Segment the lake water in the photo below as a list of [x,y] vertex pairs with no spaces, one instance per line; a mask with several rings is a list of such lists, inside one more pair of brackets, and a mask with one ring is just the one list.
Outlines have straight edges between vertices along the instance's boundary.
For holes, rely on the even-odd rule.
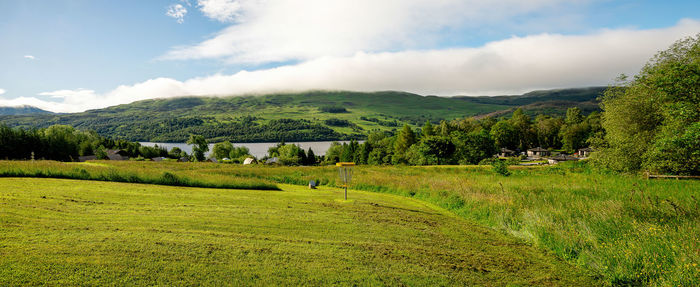
[[[279,143],[232,143],[235,147],[243,146],[247,147],[252,155],[259,159],[267,155],[268,148],[273,147]],[[317,142],[287,142],[287,144],[296,144],[306,151],[310,148],[313,150],[315,155],[324,155],[331,145],[332,141],[319,141]],[[192,146],[184,143],[164,143],[144,142],[140,142],[141,145],[148,146],[153,146],[157,145],[160,147],[165,147],[168,151],[174,147],[177,147],[189,154],[192,154]],[[209,144],[209,151],[206,155],[210,154],[214,144]],[[337,141],[340,143],[349,143],[349,141]],[[359,141],[360,143],[365,141]]]

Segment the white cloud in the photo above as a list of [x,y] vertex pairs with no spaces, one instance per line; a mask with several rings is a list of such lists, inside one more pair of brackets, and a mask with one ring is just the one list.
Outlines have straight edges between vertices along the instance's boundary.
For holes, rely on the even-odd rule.
[[0,95],[7,93],[6,92],[6,90],[2,89],[0,89]]
[[[374,52],[431,48],[437,41],[453,36],[443,30],[467,28],[476,30],[491,25],[504,25],[513,27],[536,26],[535,23],[552,23],[552,18],[557,18],[557,24],[572,18],[562,14],[564,10],[577,14],[576,8],[592,0],[565,1],[561,0],[534,0],[530,1],[514,0],[350,0],[310,0],[300,1],[278,0],[199,0],[198,6],[205,16],[224,22],[236,22],[211,38],[193,46],[175,47],[160,58],[172,60],[214,58],[236,63],[260,63],[296,60],[307,60],[329,56],[350,56],[359,51]],[[518,17],[526,15],[533,17]]]
[[175,18],[177,22],[181,24],[184,22],[184,18],[186,15],[188,11],[187,10],[183,5],[179,4],[174,4],[169,6],[168,6],[166,11],[166,15],[170,17]]
[[25,55],[23,56],[25,59],[32,60],[36,60],[36,57],[32,55]]
[[[572,36],[553,34],[542,34],[524,37],[515,37],[489,43],[479,48],[468,48],[375,53],[359,53],[346,57],[324,57],[293,65],[255,71],[243,71],[230,75],[216,75],[180,81],[167,78],[153,79],[133,85],[123,85],[105,94],[97,94],[92,90],[58,91],[40,94],[45,96],[60,97],[59,103],[31,98],[14,99],[13,103],[28,104],[52,111],[70,112],[121,104],[145,99],[174,97],[188,95],[235,95],[287,91],[302,91],[315,89],[364,91],[399,90],[422,94],[453,95],[491,95],[520,93],[536,89],[575,87],[610,84],[619,73],[634,74],[658,51],[665,49],[678,39],[696,34],[700,29],[700,21],[683,20],[674,27],[650,30],[603,30],[593,34]],[[7,105],[7,100],[0,100],[0,106]]]
[[239,14],[242,8],[241,1],[235,0],[199,0],[197,5],[205,16],[218,21],[223,22],[230,22],[240,16]]

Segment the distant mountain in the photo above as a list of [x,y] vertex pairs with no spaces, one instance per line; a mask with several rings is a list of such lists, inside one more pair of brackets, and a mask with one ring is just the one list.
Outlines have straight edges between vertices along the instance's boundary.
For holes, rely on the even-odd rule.
[[31,106],[23,105],[25,106],[9,107],[0,107],[0,115],[17,115],[38,114],[51,114],[51,112],[47,111]]
[[0,122],[11,126],[30,127],[46,127],[56,124],[66,124],[81,129],[96,130],[100,135],[137,141],[170,142],[184,142],[192,134],[201,134],[211,141],[257,142],[329,140],[364,138],[370,130],[393,131],[406,124],[418,126],[427,121],[435,122],[482,115],[503,116],[520,106],[529,114],[543,113],[563,116],[569,107],[577,106],[587,113],[598,109],[597,99],[606,88],[603,87],[538,91],[516,96],[474,97],[438,97],[391,91],[368,93],[340,91],[316,91],[301,93],[273,94],[257,96],[223,97],[187,97],[147,100],[79,113],[67,114],[40,114],[0,116]]

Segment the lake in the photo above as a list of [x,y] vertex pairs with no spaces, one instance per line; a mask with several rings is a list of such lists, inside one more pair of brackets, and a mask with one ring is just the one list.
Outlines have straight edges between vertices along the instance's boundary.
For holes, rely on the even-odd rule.
[[[279,143],[275,142],[273,143],[232,143],[235,147],[243,146],[247,147],[252,155],[259,159],[267,155],[268,148],[273,147]],[[310,148],[313,150],[315,155],[324,155],[334,141],[319,141],[315,142],[287,142],[287,144],[296,144],[306,151]],[[157,145],[160,147],[164,147],[169,150],[176,146],[190,155],[192,152],[192,146],[184,143],[164,143],[144,142],[140,142],[141,145],[148,146],[153,146]],[[209,156],[213,148],[213,144],[209,144],[209,152],[205,155]],[[340,143],[349,143],[349,141],[337,141]],[[365,141],[358,141],[361,143]]]

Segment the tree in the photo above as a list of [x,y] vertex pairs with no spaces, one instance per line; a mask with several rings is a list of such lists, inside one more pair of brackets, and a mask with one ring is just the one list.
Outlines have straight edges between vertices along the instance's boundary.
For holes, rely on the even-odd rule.
[[564,125],[560,129],[559,137],[562,143],[562,148],[568,152],[571,153],[585,146],[589,133],[590,129],[587,123],[586,123],[580,109],[576,107],[567,109]]
[[286,144],[286,145],[279,147],[278,151],[279,155],[279,159],[282,164],[287,165],[299,165],[303,163],[305,156],[303,149],[298,146],[294,144]]
[[372,149],[371,145],[367,142],[366,142],[360,145],[359,155],[359,160],[355,163],[360,164],[368,164],[369,154],[371,153]]
[[221,160],[225,158],[231,158],[230,156],[231,152],[233,149],[233,145],[228,141],[223,141],[225,142],[221,142],[214,144],[212,151],[213,157],[217,159],[217,160]]
[[95,155],[97,159],[104,160],[102,159],[107,159],[107,149],[103,146],[101,145],[94,150],[94,155]]
[[394,155],[393,160],[395,164],[404,164],[408,162],[405,155],[409,148],[416,142],[416,138],[415,134],[412,129],[408,125],[404,125],[403,129],[399,133],[394,144]]
[[307,152],[307,159],[304,165],[314,165],[318,162],[317,161],[315,154],[311,148],[310,146]]
[[455,150],[455,146],[452,142],[450,138],[439,136],[431,136],[423,138],[417,145],[416,143],[415,148],[412,147],[410,151],[409,163],[419,165],[437,165],[449,163]]
[[343,147],[340,143],[336,142],[332,142],[330,146],[326,152],[325,157],[325,162],[329,164],[334,164],[340,161],[340,158],[343,151]]
[[205,159],[205,154],[209,149],[208,145],[205,138],[201,135],[191,135],[186,143],[193,146],[192,148],[192,152],[194,157],[196,161],[204,161]]
[[494,141],[497,148],[507,148],[514,149],[518,146],[517,136],[517,132],[514,127],[509,121],[505,120],[501,120],[494,125],[491,129],[490,135]]
[[250,152],[248,148],[244,146],[238,146],[240,147],[233,146],[229,154],[229,158],[238,162],[245,160],[245,158],[250,157]]
[[538,146],[545,148],[556,148],[560,147],[560,143],[559,134],[561,128],[564,122],[561,118],[553,118],[549,116],[545,115],[538,115],[535,119],[535,124],[534,124],[537,142]]
[[422,129],[422,134],[421,132],[422,137],[426,137],[435,135],[435,133],[434,128],[430,121],[426,121]]
[[182,157],[186,157],[187,156],[186,152],[182,151],[179,147],[173,147],[168,154],[168,157],[175,159],[178,159]]
[[533,143],[535,138],[530,117],[523,112],[522,108],[517,108],[513,113],[511,120],[511,122],[516,132],[518,145],[517,145],[520,150],[527,150]]
[[600,151],[594,156],[597,162],[612,169],[620,171],[634,172],[644,169],[656,172],[678,174],[700,175],[700,136],[698,129],[700,118],[700,33],[693,37],[686,38],[676,42],[667,50],[660,52],[647,63],[633,80],[629,81],[623,75],[619,80],[621,85],[607,89],[602,99],[602,126],[605,130],[604,142],[598,144]]
[[491,157],[496,151],[494,142],[488,133],[484,130],[474,131],[467,134],[462,132],[453,132],[452,137],[456,148],[455,153],[455,160],[460,164],[477,164],[482,160]]

